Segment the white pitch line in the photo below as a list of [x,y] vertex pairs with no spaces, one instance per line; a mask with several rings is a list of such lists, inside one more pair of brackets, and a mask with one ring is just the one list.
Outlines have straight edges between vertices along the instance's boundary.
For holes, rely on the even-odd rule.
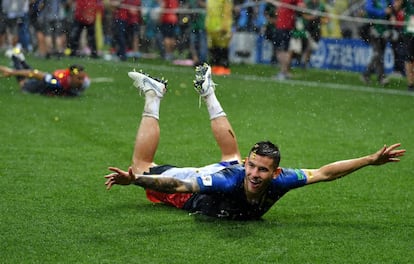
[[91,78],[91,82],[96,83],[110,83],[114,82],[114,79],[109,77],[98,77],[94,78]]
[[[226,78],[231,78],[245,80],[251,80],[264,82],[268,82],[283,83],[289,86],[295,86],[297,85],[309,87],[331,89],[364,92],[381,94],[385,94],[407,96],[414,96],[414,92],[412,92],[405,90],[398,90],[382,88],[362,86],[358,85],[354,85],[335,83],[331,83],[312,81],[289,80],[283,81],[279,81],[272,77],[264,77],[253,75],[232,74]],[[133,64],[127,64],[129,67],[142,68],[153,70],[155,69],[159,71],[168,72],[178,72],[182,73],[187,71],[193,73],[193,67],[179,67],[172,65],[158,65],[142,63],[138,62]],[[104,79],[112,79],[110,78],[101,78]],[[100,77],[95,79],[101,79]]]
[[[244,80],[250,80],[266,82],[282,82],[287,85],[291,86],[295,86],[297,85],[318,88],[335,89],[340,90],[344,90],[364,92],[382,94],[400,95],[407,96],[414,96],[414,92],[412,92],[405,90],[398,90],[365,86],[344,84],[323,82],[294,80],[279,81],[272,77],[264,77],[253,75],[247,75],[233,74],[226,78],[232,78]],[[174,72],[182,72],[188,68],[180,67],[178,71],[177,67],[169,66],[162,66],[162,71]],[[154,65],[149,65],[141,64],[141,66],[160,69],[160,67],[154,67]],[[190,66],[189,69],[193,69]]]
[[267,81],[278,82],[283,83],[290,86],[294,86],[298,85],[319,88],[333,89],[344,90],[356,91],[373,93],[386,94],[399,95],[410,96],[414,96],[414,92],[399,90],[388,89],[382,88],[353,85],[334,83],[321,82],[309,81],[293,80],[279,81],[272,78],[255,76],[251,75],[240,75],[236,76],[231,76],[240,79],[247,80],[264,81],[269,82]]

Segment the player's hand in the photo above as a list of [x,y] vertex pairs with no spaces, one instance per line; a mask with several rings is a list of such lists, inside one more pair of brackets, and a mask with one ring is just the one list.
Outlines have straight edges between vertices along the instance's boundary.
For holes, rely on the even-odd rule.
[[371,163],[373,165],[381,165],[390,162],[396,162],[400,161],[400,157],[404,155],[406,151],[405,149],[396,149],[402,145],[399,143],[397,143],[390,146],[386,146],[386,145],[379,150],[375,153],[371,155],[372,159],[373,159]]
[[128,185],[132,183],[135,178],[131,166],[128,171],[129,172],[127,172],[115,167],[109,167],[108,169],[114,172],[105,176],[104,176],[107,180],[105,183],[106,187],[107,185],[107,190],[111,189],[113,185],[117,184],[122,185]]

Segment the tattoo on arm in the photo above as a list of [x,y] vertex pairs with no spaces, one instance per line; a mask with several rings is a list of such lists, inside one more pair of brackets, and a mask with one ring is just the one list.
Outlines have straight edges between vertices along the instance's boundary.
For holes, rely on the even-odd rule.
[[170,177],[165,177],[157,175],[151,175],[153,176],[145,175],[141,175],[136,179],[135,184],[136,184],[144,188],[146,188],[161,192],[168,193],[173,193],[178,192],[185,193],[189,193],[198,191],[197,185],[197,181],[186,181],[177,179]]

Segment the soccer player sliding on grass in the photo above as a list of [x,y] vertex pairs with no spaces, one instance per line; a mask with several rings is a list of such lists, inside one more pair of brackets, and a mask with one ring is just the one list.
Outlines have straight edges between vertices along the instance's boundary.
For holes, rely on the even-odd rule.
[[128,185],[132,183],[144,187],[148,199],[153,202],[161,202],[194,213],[198,213],[215,217],[241,220],[258,219],[268,211],[284,194],[293,189],[318,182],[329,181],[345,176],[359,169],[369,165],[381,165],[391,162],[398,162],[405,152],[404,148],[399,150],[400,144],[395,144],[381,147],[377,152],[363,157],[335,162],[316,169],[292,169],[279,167],[280,155],[278,147],[269,141],[264,141],[254,144],[243,164],[238,147],[236,136],[214,92],[214,84],[211,78],[211,68],[206,64],[196,68],[195,87],[206,104],[210,118],[212,132],[221,151],[221,158],[220,162],[198,168],[188,167],[180,168],[169,165],[155,165],[154,158],[160,137],[159,116],[160,103],[166,91],[166,82],[158,80],[137,72],[130,72],[129,76],[135,81],[134,85],[145,94],[145,104],[140,125],[137,132],[132,164],[128,171],[124,171],[118,168],[110,167],[111,173],[105,176],[107,189],[111,189],[113,185]]
[[6,52],[6,56],[10,57],[14,68],[10,68],[5,66],[0,65],[0,73],[5,77],[15,76],[22,91],[49,96],[79,96],[90,86],[90,80],[83,66],[75,64],[65,69],[57,69],[52,73],[42,72],[32,68],[26,61],[23,53],[17,48],[15,48]]

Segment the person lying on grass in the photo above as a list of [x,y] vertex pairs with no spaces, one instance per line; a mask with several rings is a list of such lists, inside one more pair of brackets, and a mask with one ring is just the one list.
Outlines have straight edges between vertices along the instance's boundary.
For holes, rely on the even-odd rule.
[[90,84],[90,80],[83,66],[76,64],[72,65],[65,69],[58,69],[51,73],[42,72],[32,68],[26,61],[24,56],[19,49],[15,48],[5,54],[11,58],[14,69],[0,65],[0,73],[5,77],[15,76],[22,91],[30,93],[52,96],[78,96],[88,88]]
[[113,167],[108,168],[113,172],[105,176],[107,189],[111,189],[115,185],[126,185],[133,184],[143,187],[146,191],[147,197],[150,201],[164,203],[191,212],[215,217],[239,220],[251,220],[260,218],[284,195],[290,190],[310,184],[338,179],[368,165],[381,165],[391,162],[398,162],[405,152],[398,143],[390,146],[384,146],[374,153],[363,157],[335,162],[316,169],[292,169],[279,167],[280,157],[279,147],[268,141],[264,141],[254,144],[243,164],[238,147],[236,136],[214,92],[214,84],[211,78],[211,68],[205,64],[196,68],[195,87],[206,104],[210,119],[212,131],[216,141],[221,150],[221,161],[201,168],[180,168],[169,165],[155,165],[154,158],[160,137],[159,116],[160,103],[166,91],[166,82],[152,78],[144,74],[130,71],[129,76],[135,81],[134,85],[145,94],[145,104],[140,125],[137,132],[133,156],[132,166],[126,171]]

